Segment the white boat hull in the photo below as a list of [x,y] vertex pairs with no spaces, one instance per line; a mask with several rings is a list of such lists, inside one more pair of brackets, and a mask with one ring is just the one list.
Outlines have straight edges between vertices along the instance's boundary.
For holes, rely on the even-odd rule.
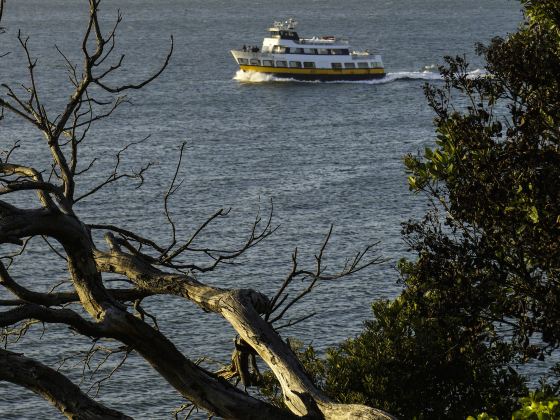
[[249,71],[267,74],[281,78],[291,78],[299,80],[363,80],[384,78],[385,73],[380,56],[368,56],[336,55],[315,56],[292,54],[274,54],[236,50],[231,50],[232,54],[242,71]]

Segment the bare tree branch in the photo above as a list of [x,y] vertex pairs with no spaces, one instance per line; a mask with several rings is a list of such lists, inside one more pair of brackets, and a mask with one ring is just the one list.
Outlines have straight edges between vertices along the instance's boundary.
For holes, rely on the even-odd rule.
[[121,155],[129,148],[142,143],[149,139],[150,135],[138,141],[128,143],[128,144],[119,150],[115,156],[115,164],[111,173],[101,182],[90,190],[74,200],[74,203],[78,202],[96,193],[103,188],[108,185],[124,178],[129,179],[138,179],[139,183],[135,188],[139,188],[144,182],[143,174],[152,166],[152,163],[147,163],[135,173],[119,173],[119,168],[122,161]]
[[[8,306],[13,306],[22,305],[28,303],[33,303],[47,307],[64,305],[68,303],[79,302],[79,295],[75,292],[66,292],[52,293],[54,292],[45,293],[35,292],[25,288],[18,283],[10,276],[3,263],[0,260],[0,284],[20,299],[5,302],[3,306],[7,306],[7,302],[11,302]],[[137,301],[153,294],[146,290],[132,289],[108,289],[108,291],[116,300],[121,302],[128,301]]]
[[0,348],[0,380],[8,381],[27,388],[42,396],[53,405],[64,415],[69,418],[100,419],[131,419],[131,418],[115,410],[109,408],[93,400],[80,390],[78,386],[69,381],[64,375],[36,361],[19,354],[17,354]]
[[[319,281],[332,281],[346,277],[356,273],[372,265],[381,263],[385,260],[376,256],[366,259],[369,253],[378,243],[375,243],[367,246],[364,250],[357,253],[351,260],[347,260],[340,271],[329,274],[325,273],[325,268],[323,262],[325,250],[330,240],[333,229],[332,224],[320,248],[319,253],[315,256],[316,266],[314,271],[298,269],[298,253],[297,248],[292,255],[292,269],[271,301],[270,308],[264,318],[272,324],[280,320],[287,312],[292,307],[301,300],[313,290]],[[289,297],[286,290],[293,282],[296,278],[309,279],[309,283],[307,287],[285,304],[280,312],[270,320],[271,315],[282,307]]]
[[[223,217],[228,214],[221,209],[204,222],[187,242],[177,250],[171,254],[172,258],[168,257],[164,257],[165,262],[161,265],[175,269],[188,269],[201,272],[206,272],[213,271],[219,264],[233,261],[250,249],[254,247],[274,233],[279,227],[272,227],[273,208],[271,204],[271,209],[267,219],[265,225],[261,227],[262,221],[259,210],[251,227],[251,230],[245,242],[236,249],[226,249],[200,248],[190,246],[194,240],[203,230],[207,226],[218,217]],[[187,264],[170,262],[185,251],[196,253],[201,253],[209,257],[214,262],[206,266],[201,266],[194,264]]]
[[169,210],[169,200],[175,193],[180,186],[181,182],[176,188],[175,185],[182,161],[184,149],[187,143],[183,142],[180,148],[179,157],[173,177],[169,187],[164,195],[164,210],[165,216],[172,230],[172,238],[171,243],[167,249],[163,254],[167,254],[167,252],[175,246],[176,242],[176,228],[175,224],[172,219]]
[[[5,0],[0,0],[0,23],[1,25],[4,10]],[[0,35],[4,30],[0,25]]]
[[136,241],[140,244],[146,245],[151,247],[155,250],[161,253],[165,252],[164,248],[158,245],[153,241],[128,230],[112,225],[99,225],[93,224],[87,226],[91,229],[100,230],[106,230],[115,232],[130,240]]
[[[320,415],[330,415],[332,410],[336,411],[340,408],[319,392],[307,377],[293,352],[266,321],[258,315],[270,309],[270,303],[267,297],[252,290],[226,290],[205,285],[190,276],[164,273],[138,258],[123,253],[116,248],[112,248],[111,254],[96,252],[96,262],[100,271],[110,271],[124,275],[133,281],[136,286],[157,293],[181,296],[196,303],[206,310],[221,314],[230,323],[240,336],[242,340],[252,347],[272,370],[281,383],[286,403],[293,412],[302,415]],[[361,407],[348,408],[369,416],[364,418],[392,418],[382,411]],[[315,408],[309,406],[309,401],[314,401]],[[325,249],[329,234],[321,248]],[[322,258],[321,252],[318,258]]]
[[108,73],[116,69],[121,65],[123,57],[115,67],[111,67],[106,73],[104,73],[98,78],[94,79],[94,82],[105,90],[112,93],[118,93],[122,92],[126,90],[137,90],[142,88],[157,78],[165,69],[168,65],[172,55],[174,47],[174,40],[172,35],[170,38],[170,48],[166,58],[162,66],[150,77],[139,83],[135,84],[129,84],[112,87],[106,84],[101,81]]

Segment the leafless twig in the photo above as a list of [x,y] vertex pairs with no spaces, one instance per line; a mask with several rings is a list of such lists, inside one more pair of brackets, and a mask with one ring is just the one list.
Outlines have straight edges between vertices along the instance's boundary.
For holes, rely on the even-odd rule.
[[137,179],[139,180],[136,188],[139,188],[144,182],[143,174],[153,165],[150,161],[137,171],[131,173],[129,172],[119,173],[119,168],[122,161],[122,155],[126,150],[132,146],[140,144],[151,138],[149,135],[138,141],[128,143],[128,144],[119,150],[115,156],[115,164],[111,173],[100,183],[79,197],[74,200],[74,203],[78,202],[96,193],[106,186],[119,180],[124,178],[133,179]]
[[183,154],[186,144],[184,141],[181,145],[179,153],[179,158],[170,184],[167,190],[164,195],[164,213],[167,220],[172,230],[172,240],[166,251],[161,254],[164,255],[175,246],[176,242],[176,226],[170,214],[169,207],[169,201],[171,198],[180,187],[182,183],[182,181],[179,182],[177,186],[175,186],[183,158]]
[[[315,268],[313,271],[304,269],[299,269],[298,262],[298,252],[297,247],[292,256],[292,269],[281,285],[274,297],[270,300],[269,310],[265,315],[265,320],[272,324],[282,319],[288,310],[313,290],[319,281],[333,281],[356,273],[372,265],[382,263],[383,259],[375,256],[367,258],[369,253],[378,243],[367,246],[364,250],[357,253],[352,259],[347,259],[340,271],[329,274],[325,273],[324,259],[325,251],[331,237],[333,230],[332,224],[320,248],[319,252],[315,257]],[[309,285],[293,298],[288,301],[288,294],[286,291],[296,278],[304,280],[309,280]],[[310,314],[303,317],[295,321],[291,321],[278,328],[283,328],[294,325],[314,315]],[[272,314],[279,310],[281,311],[272,318]]]

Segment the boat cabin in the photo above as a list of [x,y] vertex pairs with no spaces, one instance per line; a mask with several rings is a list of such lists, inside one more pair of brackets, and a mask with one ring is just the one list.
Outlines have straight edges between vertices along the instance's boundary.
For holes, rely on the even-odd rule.
[[271,39],[272,38],[299,41],[299,37],[297,33],[297,32],[290,30],[281,30],[277,28],[270,28],[269,30]]

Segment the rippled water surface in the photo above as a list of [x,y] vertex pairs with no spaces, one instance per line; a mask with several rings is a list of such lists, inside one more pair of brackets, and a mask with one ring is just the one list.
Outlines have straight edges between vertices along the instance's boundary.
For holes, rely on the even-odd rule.
[[[290,269],[290,255],[297,246],[302,264],[310,264],[331,224],[335,227],[326,262],[334,269],[369,243],[379,242],[376,253],[387,261],[340,283],[321,284],[313,295],[292,311],[293,318],[316,311],[317,315],[283,333],[312,343],[321,350],[359,332],[362,322],[370,316],[369,304],[375,299],[395,297],[399,290],[395,262],[407,252],[400,236],[400,223],[423,212],[424,202],[408,192],[402,158],[407,153],[415,153],[433,140],[432,115],[421,92],[424,82],[439,83],[435,68],[445,55],[466,54],[475,72],[484,66],[472,50],[475,43],[514,31],[521,18],[518,2],[506,0],[316,1],[121,0],[104,2],[102,10],[106,30],[120,8],[124,16],[117,43],[117,53],[126,53],[125,67],[134,81],[150,73],[165,56],[172,34],[176,45],[170,66],[156,82],[129,97],[130,103],[93,129],[82,151],[82,168],[97,156],[94,170],[83,176],[77,189],[84,191],[107,173],[119,146],[151,136],[147,141],[127,150],[126,163],[131,169],[151,160],[154,164],[140,190],[121,183],[82,203],[77,211],[87,222],[119,224],[167,244],[171,234],[162,212],[162,196],[173,174],[181,142],[187,142],[186,157],[179,177],[186,181],[172,202],[173,215],[184,238],[218,208],[231,208],[230,216],[208,230],[205,243],[219,247],[234,246],[244,239],[259,208],[266,214],[274,204],[275,235],[245,256],[240,265],[226,266],[199,279],[222,287],[249,287],[272,293]],[[319,83],[283,82],[239,74],[228,50],[247,44],[258,45],[271,22],[291,16],[298,18],[300,35],[336,35],[349,37],[357,47],[381,50],[389,76],[383,81],[351,83]],[[4,25],[9,31],[0,37],[0,53],[10,49],[12,53],[0,60],[1,83],[25,82],[23,57],[13,41],[18,28],[30,36],[29,46],[38,59],[37,74],[41,95],[55,115],[70,93],[62,59],[54,45],[79,64],[80,41],[86,21],[86,1],[7,0]],[[160,327],[193,360],[205,354],[224,363],[228,360],[234,334],[222,319],[179,299],[150,298],[144,305],[158,316]],[[181,401],[177,393],[159,379],[143,361],[131,356],[124,368],[100,389],[103,402],[138,418],[168,418]],[[49,363],[71,355],[78,348],[87,348],[88,342],[77,337],[69,338],[66,329],[50,327],[41,339],[39,329],[12,348]],[[29,286],[44,291],[64,278],[63,263],[43,253],[40,241],[30,245],[30,257],[17,263],[13,274]],[[52,418],[58,415],[49,405],[28,391],[0,382],[0,419]],[[48,169],[44,140],[8,115],[0,126],[2,150],[16,140],[23,141],[15,160]],[[72,358],[62,369],[78,379],[82,365]]]

